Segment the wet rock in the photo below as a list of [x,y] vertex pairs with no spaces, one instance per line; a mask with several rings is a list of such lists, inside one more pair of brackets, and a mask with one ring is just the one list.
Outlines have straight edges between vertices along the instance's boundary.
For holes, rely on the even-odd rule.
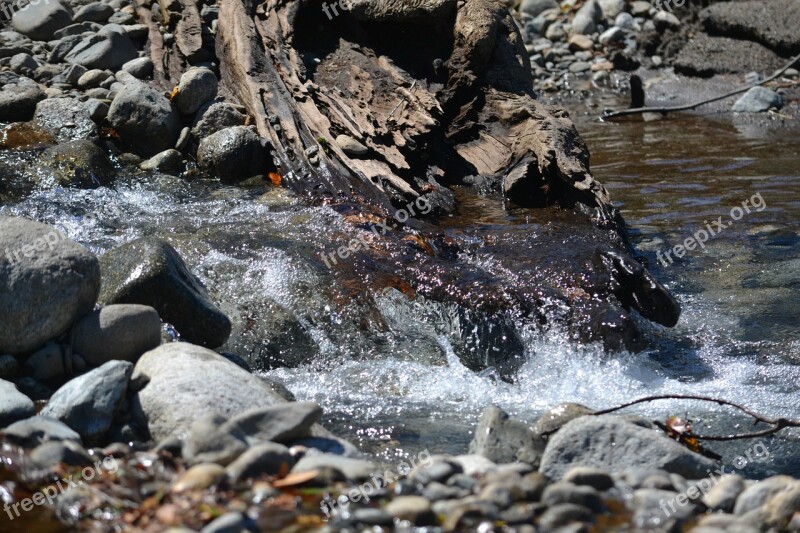
[[247,118],[230,104],[225,102],[207,102],[196,113],[192,126],[191,132],[195,139],[200,140],[222,129],[235,126],[243,126]]
[[781,109],[783,102],[781,95],[770,89],[761,86],[751,88],[741,97],[734,104],[732,110],[736,112],[758,113],[767,111],[772,108]]
[[780,68],[785,61],[772,51],[757,43],[733,39],[725,37],[713,37],[698,33],[683,47],[673,61],[676,72],[683,74],[694,76],[708,77],[715,74],[738,73],[745,73],[751,71],[770,71]]
[[717,463],[685,448],[659,431],[654,431],[614,416],[603,415],[582,417],[568,423],[550,438],[541,461],[540,471],[553,479],[560,479],[571,466],[586,466],[604,469],[621,469],[631,466],[652,466],[693,479],[705,477],[708,470],[712,469]]
[[173,494],[187,491],[208,489],[226,477],[226,469],[216,463],[202,463],[191,467],[179,477],[172,489]]
[[149,171],[153,171],[157,170],[169,174],[178,175],[183,169],[183,155],[175,149],[169,149],[154,156],[139,165],[141,170]]
[[614,487],[614,481],[606,471],[599,469],[587,467],[573,467],[564,475],[564,481],[572,483],[576,485],[584,485],[592,487],[599,491],[604,491]]
[[27,374],[34,379],[44,381],[49,381],[59,379],[77,372],[85,370],[86,366],[85,361],[78,355],[73,353],[70,357],[60,345],[54,342],[50,342],[38,350],[25,360],[24,366]]
[[0,87],[0,122],[19,122],[28,121],[32,118],[38,103],[45,98],[45,95],[36,82],[28,78],[22,77],[18,78],[14,77],[4,76],[0,73],[0,82],[2,82],[2,87]]
[[184,114],[191,114],[196,112],[201,106],[215,97],[218,89],[218,80],[210,69],[199,67],[194,67],[186,71],[181,77],[178,87],[178,93],[175,101],[179,111]]
[[161,322],[157,312],[151,306],[129,305],[109,305],[88,315],[76,323],[72,335],[73,349],[92,365],[99,366],[111,360],[123,360],[135,363],[142,354],[159,346],[161,339]]
[[322,409],[319,405],[309,402],[291,402],[284,404],[252,410],[235,417],[225,424],[224,430],[236,428],[243,434],[251,445],[266,441],[284,443],[299,439],[307,438],[312,436],[311,428],[314,424],[319,422],[322,416]]
[[194,421],[209,413],[217,413],[226,417],[232,417],[252,409],[281,404],[285,402],[271,388],[257,377],[249,373],[212,351],[186,343],[171,343],[160,347],[143,355],[136,364],[136,372],[149,378],[149,382],[135,397],[136,408],[147,423],[152,437],[159,441],[171,436],[185,437]]
[[197,154],[197,162],[200,167],[213,172],[223,180],[228,181],[235,181],[267,173],[267,151],[257,133],[247,127],[237,126],[223,129],[204,138],[200,142]]
[[559,6],[556,0],[522,0],[520,7],[520,11],[534,17],[549,9],[557,9]]
[[82,139],[96,140],[98,138],[96,125],[83,102],[72,98],[51,98],[38,103],[33,119],[34,123],[49,132],[55,139],[59,143]]
[[78,139],[54,146],[46,150],[32,168],[40,188],[49,189],[60,186],[90,189],[108,185],[113,181],[115,172],[113,167],[106,153],[93,142],[86,139]]
[[55,467],[62,464],[68,466],[86,466],[92,464],[92,459],[80,444],[72,440],[57,440],[46,442],[36,447],[30,454],[29,459],[37,468],[48,469]]
[[366,155],[370,150],[358,140],[350,136],[342,134],[337,136],[335,140],[336,144],[341,148],[344,153],[349,156],[361,156]]
[[109,109],[108,120],[120,135],[123,141],[129,145],[137,155],[148,157],[173,147],[181,128],[179,118],[168,99],[153,89],[139,84],[127,84],[118,92]]
[[145,79],[151,76],[154,69],[154,65],[151,59],[146,57],[141,57],[129,61],[122,65],[121,69],[139,79]]
[[51,145],[55,143],[53,136],[45,129],[31,122],[11,123],[0,131],[0,148],[15,150],[23,150],[44,147]]
[[[759,42],[777,52],[786,56],[791,56],[800,53],[800,34],[797,27],[797,22],[800,18],[800,4],[793,0],[772,0],[768,2],[750,0],[741,2],[727,3],[721,2],[710,6],[700,13],[700,20],[710,33]],[[758,16],[752,15],[758,12]]]
[[72,10],[57,0],[45,1],[31,2],[26,8],[16,11],[12,17],[11,24],[14,30],[34,40],[43,41],[48,41],[52,39],[56,31],[67,26],[72,23]]
[[540,440],[527,424],[512,418],[498,407],[491,405],[484,412],[475,431],[475,435],[469,447],[469,453],[480,454],[496,463],[508,463],[516,461],[522,461],[538,467],[541,456],[545,448],[545,441]]
[[13,383],[0,379],[0,428],[5,427],[15,422],[29,418],[35,414],[34,404],[28,397],[21,393]]
[[182,455],[188,464],[207,463],[214,463],[224,466],[229,464],[245,451],[248,447],[245,435],[238,427],[227,425],[228,418],[216,413],[208,413],[192,424],[191,428],[182,448]]
[[111,426],[114,418],[122,405],[134,366],[129,361],[110,361],[102,366],[70,381],[58,390],[55,393],[41,413],[42,416],[48,416],[60,420],[80,434],[86,444],[100,444]]
[[275,475],[286,471],[294,465],[294,460],[287,447],[277,443],[265,442],[252,447],[239,456],[236,460],[226,467],[227,476],[235,482],[267,475]]
[[712,511],[720,511],[732,514],[737,497],[744,491],[746,487],[744,480],[741,476],[735,475],[725,475],[703,496],[702,503]]
[[79,434],[60,421],[46,416],[39,415],[14,423],[3,430],[4,437],[7,442],[26,448],[33,448],[45,442],[69,440],[81,443],[81,438]]
[[792,478],[788,476],[775,476],[762,480],[746,488],[737,498],[734,510],[735,515],[742,516],[761,507],[774,496],[786,490],[793,485],[796,481]]
[[83,6],[76,11],[73,17],[74,22],[90,22],[105,23],[114,13],[114,9],[109,5],[102,2],[94,2]]
[[304,472],[316,470],[323,471],[332,471],[336,474],[335,478],[339,480],[346,480],[357,481],[364,480],[375,474],[381,474],[378,469],[377,465],[369,461],[325,453],[308,453],[293,467],[292,472]]
[[95,34],[84,37],[79,43],[72,48],[65,58],[67,62],[79,64],[89,69],[105,69],[116,70],[129,61],[138,57],[138,50],[131,40],[126,34],[115,31],[109,31],[105,29]]
[[5,251],[0,258],[0,322],[3,326],[0,330],[0,352],[14,355],[28,353],[61,334],[80,317],[91,311],[95,303],[100,285],[100,271],[97,259],[93,254],[52,227],[25,219],[9,217],[0,217],[0,250]]
[[103,283],[99,300],[104,305],[115,303],[127,303],[147,305],[155,308],[162,320],[173,325],[186,341],[210,347],[221,346],[229,336],[231,329],[230,321],[210,299],[204,286],[188,269],[177,251],[166,242],[156,238],[142,238],[116,248],[102,256],[100,260],[103,276]]

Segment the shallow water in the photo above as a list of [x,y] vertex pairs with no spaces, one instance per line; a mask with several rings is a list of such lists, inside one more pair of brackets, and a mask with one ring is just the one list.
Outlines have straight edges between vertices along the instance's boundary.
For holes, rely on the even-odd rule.
[[[641,353],[606,353],[598,346],[575,346],[558,327],[545,332],[523,331],[528,359],[513,385],[465,369],[454,354],[448,330],[457,328],[458,316],[445,305],[409,299],[393,289],[371,295],[369,308],[355,300],[346,303],[317,257],[354,231],[336,212],[324,207],[306,208],[285,191],[259,187],[240,189],[199,180],[190,182],[166,176],[125,176],[111,189],[38,191],[21,203],[0,206],[0,213],[31,217],[52,224],[99,253],[142,235],[159,235],[171,241],[237,324],[229,348],[258,362],[267,357],[311,361],[297,368],[265,371],[266,375],[283,381],[299,399],[317,401],[326,409],[326,425],[390,462],[419,451],[465,453],[480,412],[492,401],[522,419],[532,421],[546,408],[567,400],[603,409],[644,395],[667,393],[703,394],[735,400],[766,415],[800,418],[800,335],[796,326],[798,283],[800,279],[800,242],[795,221],[800,213],[800,155],[797,141],[782,135],[756,135],[751,128],[737,128],[721,121],[688,117],[650,123],[605,124],[577,112],[574,117],[591,151],[594,174],[607,185],[629,225],[632,241],[655,273],[677,296],[685,309],[677,327],[667,329],[640,321],[651,348]],[[663,420],[670,414],[690,414],[699,433],[749,430],[749,420],[712,405],[670,401],[646,405],[630,410]],[[671,265],[660,265],[656,255],[680,242],[758,192],[767,208],[747,214],[697,250]],[[439,223],[448,233],[485,225],[520,223],[531,214],[524,209],[506,211],[499,201],[460,191],[464,203],[459,216]],[[800,476],[800,433],[787,431],[764,440],[772,459],[744,470],[754,476],[780,471]],[[756,441],[709,445],[730,462]],[[287,324],[280,335],[264,330],[266,324]]]

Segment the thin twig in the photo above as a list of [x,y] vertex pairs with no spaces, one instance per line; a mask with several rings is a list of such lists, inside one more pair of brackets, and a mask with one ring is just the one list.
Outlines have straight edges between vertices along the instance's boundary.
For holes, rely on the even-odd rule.
[[629,109],[605,113],[602,118],[605,120],[625,116],[650,112],[666,114],[672,112],[691,110],[703,105],[725,99],[747,91],[754,87],[763,85],[777,78],[790,68],[797,62],[800,61],[800,55],[797,55],[789,61],[786,65],[771,76],[762,81],[748,86],[742,87],[731,92],[692,104],[678,106],[658,107],[645,107]]

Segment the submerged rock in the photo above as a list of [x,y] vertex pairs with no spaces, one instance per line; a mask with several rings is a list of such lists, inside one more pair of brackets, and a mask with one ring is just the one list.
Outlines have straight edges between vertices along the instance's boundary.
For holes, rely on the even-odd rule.
[[204,348],[184,343],[173,343],[162,346],[143,355],[136,364],[136,372],[149,378],[149,383],[135,395],[136,408],[147,423],[151,436],[159,441],[171,436],[185,437],[194,421],[209,413],[217,413],[225,417],[232,417],[252,409],[282,404],[286,401],[273,392],[269,385],[214,352]]
[[154,308],[163,321],[172,324],[186,341],[209,347],[220,347],[227,339],[231,331],[231,321],[211,300],[204,286],[189,270],[177,251],[165,241],[149,237],[136,240],[114,249],[102,256],[100,260],[103,282],[99,300],[101,304],[141,304]]
[[95,304],[100,286],[100,268],[96,257],[89,251],[54,228],[40,223],[20,218],[0,217],[0,322],[3,326],[0,330],[0,353],[21,354],[32,351],[64,332],[80,317],[90,312]]

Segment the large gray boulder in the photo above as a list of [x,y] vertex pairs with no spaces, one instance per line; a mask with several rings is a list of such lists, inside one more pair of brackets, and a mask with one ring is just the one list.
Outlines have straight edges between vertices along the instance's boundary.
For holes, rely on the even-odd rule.
[[204,138],[200,142],[197,154],[197,162],[201,168],[211,171],[225,181],[234,181],[265,174],[267,169],[267,151],[258,134],[248,127],[236,126],[220,130]]
[[137,155],[149,157],[174,146],[181,129],[179,117],[169,100],[153,89],[141,83],[128,83],[120,90],[110,106],[107,119],[124,141]]
[[3,428],[13,423],[30,417],[35,415],[35,408],[33,402],[26,396],[17,390],[17,388],[13,383],[0,379],[0,428]]
[[582,466],[598,468],[608,471],[620,471],[630,467],[643,466],[658,468],[692,479],[697,479],[707,476],[709,470],[716,467],[718,463],[691,451],[660,432],[612,415],[580,417],[569,422],[550,438],[541,461],[540,471],[552,479],[560,479],[571,467]]
[[85,444],[90,445],[102,444],[103,438],[111,427],[115,417],[123,404],[134,365],[127,361],[111,361],[98,368],[71,380],[57,390],[40,414],[60,420],[81,435]]
[[96,125],[84,103],[76,99],[70,98],[51,98],[42,101],[37,104],[33,122],[40,126],[51,134],[58,143],[81,139],[95,140],[98,138]]
[[112,360],[123,360],[135,363],[142,354],[159,346],[161,339],[161,322],[157,311],[148,305],[110,305],[94,312],[77,322],[73,331],[73,350],[81,355],[89,364],[98,366]]
[[86,36],[66,55],[65,60],[70,63],[81,65],[89,69],[105,69],[116,70],[129,61],[138,57],[138,52],[136,47],[128,36],[122,32],[102,30],[96,34]]
[[196,114],[192,126],[191,132],[195,139],[200,140],[227,127],[240,126],[244,126],[247,117],[241,113],[233,106],[226,102],[213,102],[208,102],[199,109]]
[[30,352],[66,331],[76,320],[93,309],[100,289],[100,270],[98,260],[92,253],[57,230],[47,225],[21,218],[0,217],[0,312],[0,353],[23,354]]
[[18,77],[10,75],[0,75],[0,81],[2,85],[0,89],[0,122],[21,122],[30,120],[34,114],[37,104],[46,97],[44,93],[35,81],[25,77]]
[[57,0],[32,0],[27,6],[17,11],[12,18],[12,26],[14,30],[35,40],[42,41],[51,41],[56,31],[72,24],[72,13],[70,8]]
[[189,270],[177,251],[165,241],[155,238],[142,238],[118,247],[103,255],[100,259],[103,283],[99,300],[103,305],[124,303],[146,305],[155,309],[162,320],[173,325],[186,341],[213,348],[220,346],[226,341],[231,331],[231,321],[211,300],[204,286]]
[[164,345],[143,355],[136,364],[135,371],[149,379],[147,385],[134,396],[135,408],[147,423],[151,436],[159,441],[171,436],[185,438],[194,421],[209,413],[217,413],[226,417],[233,417],[252,409],[283,404],[285,400],[276,394],[269,385],[211,350],[185,343],[172,343]]

